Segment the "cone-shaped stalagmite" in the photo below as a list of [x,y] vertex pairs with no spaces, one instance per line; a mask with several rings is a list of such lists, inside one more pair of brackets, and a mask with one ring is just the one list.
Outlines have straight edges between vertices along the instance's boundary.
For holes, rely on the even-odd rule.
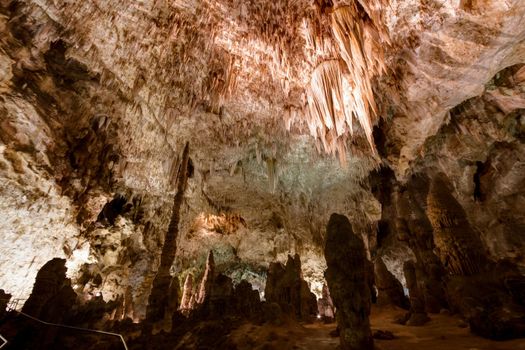
[[186,143],[183,153],[177,177],[177,186],[170,223],[165,238],[161,256],[160,265],[154,280],[148,302],[146,317],[148,320],[153,322],[163,320],[165,316],[171,317],[171,315],[165,315],[170,305],[170,299],[178,300],[174,294],[177,289],[172,284],[172,277],[170,274],[170,269],[173,263],[176,252],[176,241],[178,234],[178,227],[180,220],[180,209],[187,183],[188,173],[189,151],[189,143]]
[[213,251],[209,251],[206,264],[205,272],[203,278],[201,282],[198,296],[196,300],[197,303],[202,304],[209,298],[210,293],[214,278],[215,268],[214,258]]
[[434,230],[434,241],[441,261],[449,273],[453,275],[471,275],[480,272],[486,265],[486,261],[484,248],[480,238],[472,229],[467,219],[465,211],[451,193],[452,189],[448,180],[444,174],[439,174],[433,180],[427,198],[427,214]]
[[372,272],[369,267],[363,242],[358,236],[354,234],[350,223],[344,215],[332,214],[327,227],[327,239],[325,249],[325,255],[327,266],[325,276],[336,311],[336,317],[339,329],[341,346],[342,350],[373,350],[373,340],[369,320],[371,301],[370,281]]
[[193,294],[192,295],[193,285],[193,276],[190,274],[188,274],[185,280],[181,302],[180,309],[183,310],[189,310],[190,308],[190,301]]

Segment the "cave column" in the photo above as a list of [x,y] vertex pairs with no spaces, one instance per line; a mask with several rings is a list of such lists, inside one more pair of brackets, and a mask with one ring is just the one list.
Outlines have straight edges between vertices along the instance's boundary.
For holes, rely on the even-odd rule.
[[173,301],[178,299],[177,290],[178,292],[178,278],[170,276],[170,269],[174,261],[176,252],[176,242],[179,230],[178,228],[180,220],[180,210],[187,183],[188,174],[189,152],[189,143],[186,143],[183,153],[177,176],[177,186],[173,204],[173,208],[168,230],[166,234],[162,250],[159,268],[153,281],[151,293],[148,300],[146,315],[147,320],[153,322],[164,320],[166,318],[171,319],[171,315],[167,314],[169,310],[174,309]]

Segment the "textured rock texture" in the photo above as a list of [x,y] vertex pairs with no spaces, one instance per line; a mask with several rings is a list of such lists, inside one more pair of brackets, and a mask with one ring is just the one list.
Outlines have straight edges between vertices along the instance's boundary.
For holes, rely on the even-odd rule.
[[375,285],[378,290],[377,304],[382,305],[394,305],[405,309],[409,309],[409,299],[405,296],[402,284],[396,278],[387,268],[382,259],[379,256],[374,262]]
[[[148,320],[153,322],[162,320],[166,318],[171,319],[171,315],[177,307],[179,286],[177,277],[171,277],[170,270],[174,262],[177,250],[176,242],[179,231],[180,216],[180,210],[185,191],[187,186],[189,158],[189,143],[186,143],[181,158],[176,180],[177,184],[170,221],[164,240],[158,269],[152,284],[152,289],[148,301],[146,316]],[[169,293],[165,292],[169,289]]]
[[342,349],[359,350],[373,350],[373,340],[369,320],[371,304],[371,293],[370,289],[373,278],[373,271],[368,263],[364,246],[362,239],[353,233],[352,226],[345,216],[337,214],[332,214],[327,227],[327,240],[325,248],[325,255],[327,262],[327,269],[325,275],[336,310],[336,316]]
[[289,256],[285,266],[277,262],[270,264],[267,277],[265,289],[265,300],[270,303],[277,303],[285,313],[290,314],[299,319],[305,320],[309,320],[317,315],[317,300],[315,296],[311,291],[307,283],[302,279],[301,262],[299,255]]
[[438,254],[443,265],[449,274],[466,275],[470,275],[478,273],[486,269],[487,262],[485,249],[480,238],[472,229],[468,221],[464,210],[451,194],[451,188],[446,178],[439,175],[432,182],[427,198],[427,215],[433,227],[434,241]]
[[0,318],[3,317],[6,312],[7,306],[8,306],[12,296],[9,294],[5,293],[5,291],[4,290],[0,290]]
[[425,299],[422,293],[419,288],[417,279],[416,264],[412,261],[406,261],[404,265],[404,272],[407,283],[407,287],[409,291],[410,301],[410,308],[409,312],[406,317],[406,325],[411,326],[421,326],[430,320],[426,313],[425,303]]

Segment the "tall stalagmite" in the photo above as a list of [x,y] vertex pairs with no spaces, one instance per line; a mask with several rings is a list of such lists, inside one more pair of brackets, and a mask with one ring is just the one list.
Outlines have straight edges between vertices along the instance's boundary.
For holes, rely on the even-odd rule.
[[404,263],[403,269],[410,297],[410,309],[406,320],[406,324],[410,326],[418,326],[422,325],[428,321],[429,319],[425,311],[425,301],[417,282],[416,264],[410,260]]
[[187,183],[188,175],[189,151],[189,143],[186,143],[179,168],[177,178],[177,186],[170,223],[166,234],[162,251],[160,265],[154,280],[148,302],[146,314],[146,319],[153,322],[163,320],[165,316],[171,318],[171,315],[165,315],[168,308],[173,302],[169,299],[177,300],[176,292],[178,286],[171,284],[178,283],[178,278],[173,278],[170,274],[170,269],[174,261],[176,252],[176,241],[179,231],[178,227],[180,220],[180,209]]
[[190,309],[190,301],[193,294],[193,276],[190,274],[188,274],[185,280],[181,302],[180,309],[184,311]]
[[417,271],[417,280],[419,291],[424,302],[426,312],[431,313],[437,313],[444,308],[448,308],[444,287],[444,276],[446,272],[439,257],[435,253],[434,233],[431,223],[428,218],[425,211],[427,194],[430,186],[428,178],[420,174],[417,176],[413,176],[407,184],[405,189],[398,197],[397,207],[398,209],[398,215],[396,227],[399,239],[407,243],[413,252],[416,258],[414,264]]
[[434,230],[434,241],[441,261],[449,273],[453,275],[470,275],[475,274],[481,271],[485,268],[487,263],[483,244],[479,236],[471,227],[467,219],[466,213],[460,204],[452,194],[452,189],[450,183],[444,174],[438,174],[432,181],[427,198],[427,214]]
[[204,275],[201,282],[199,292],[196,301],[199,304],[203,304],[209,298],[215,274],[215,267],[213,251],[210,250],[207,257],[206,265]]
[[369,318],[371,306],[371,300],[370,281],[373,277],[367,258],[363,241],[353,233],[352,225],[344,215],[332,214],[327,227],[327,237],[325,249],[325,256],[327,264],[325,275],[336,310],[336,317],[340,333],[341,349],[346,350],[373,350],[373,340],[370,327]]

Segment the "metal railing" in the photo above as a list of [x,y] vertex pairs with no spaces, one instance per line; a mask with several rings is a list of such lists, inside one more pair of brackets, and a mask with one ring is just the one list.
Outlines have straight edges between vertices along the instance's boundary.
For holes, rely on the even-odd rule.
[[[85,328],[66,325],[47,322],[27,314],[21,311],[16,310],[17,305],[18,307],[18,302],[15,302],[13,308],[11,302],[6,310],[14,312],[18,314],[28,318],[32,320],[48,326],[52,326],[61,328],[72,329],[74,330],[100,334],[114,336],[120,338],[120,339],[125,350],[129,350],[124,338],[121,334],[117,333],[110,332]],[[0,335],[0,339],[5,342],[1,345],[0,344],[0,349],[8,343],[6,339]],[[14,300],[20,300],[19,298]]]
[[4,343],[0,344],[0,349],[4,347],[8,342],[0,333],[0,340]]

